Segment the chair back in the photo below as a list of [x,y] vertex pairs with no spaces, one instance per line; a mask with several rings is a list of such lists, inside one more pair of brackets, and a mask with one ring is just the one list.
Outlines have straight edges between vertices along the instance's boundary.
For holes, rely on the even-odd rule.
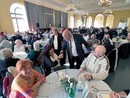
[[28,54],[27,58],[32,61],[33,61],[35,67],[37,65],[37,61],[39,56],[41,52],[39,51],[31,50]]
[[130,57],[130,43],[128,43],[128,51]]
[[118,49],[119,53],[119,57],[122,58],[128,58],[129,56],[129,43],[124,43],[123,45],[122,43]]
[[109,69],[110,73],[112,71],[116,71],[119,61],[118,56],[118,49],[116,48],[112,50],[107,54],[107,56],[109,60],[110,66],[110,71]]

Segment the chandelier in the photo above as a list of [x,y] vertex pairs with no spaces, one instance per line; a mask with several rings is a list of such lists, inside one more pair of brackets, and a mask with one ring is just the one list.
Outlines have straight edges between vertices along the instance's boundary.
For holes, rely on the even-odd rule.
[[107,7],[111,5],[112,1],[108,0],[100,0],[98,4],[100,7]]
[[71,1],[69,5],[68,3],[66,10],[71,12],[76,10],[76,9],[73,3]]
[[89,15],[87,11],[83,11],[85,12],[82,12],[82,16],[85,17],[87,17]]
[[107,16],[112,14],[112,10],[111,9],[107,9],[102,13]]

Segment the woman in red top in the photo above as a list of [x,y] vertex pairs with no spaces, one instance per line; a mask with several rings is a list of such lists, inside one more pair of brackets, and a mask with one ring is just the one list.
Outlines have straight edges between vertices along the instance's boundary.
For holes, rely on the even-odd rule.
[[11,90],[10,97],[8,98],[36,98],[36,96],[37,96],[40,85],[44,83],[42,82],[45,82],[45,76],[39,73],[32,69],[32,67],[33,63],[29,60],[19,60],[16,65],[16,68],[19,73],[14,79],[11,86]]

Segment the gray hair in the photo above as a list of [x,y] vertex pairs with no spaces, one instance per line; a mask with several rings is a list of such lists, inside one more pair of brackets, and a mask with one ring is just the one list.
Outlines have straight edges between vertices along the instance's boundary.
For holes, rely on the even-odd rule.
[[3,48],[5,49],[1,49],[1,53],[4,60],[5,59],[13,56],[13,54],[12,50],[8,48]]
[[56,27],[51,28],[56,32],[59,32],[59,29]]
[[22,45],[23,42],[19,39],[17,39],[16,41],[15,39],[15,43],[16,45],[19,41]]

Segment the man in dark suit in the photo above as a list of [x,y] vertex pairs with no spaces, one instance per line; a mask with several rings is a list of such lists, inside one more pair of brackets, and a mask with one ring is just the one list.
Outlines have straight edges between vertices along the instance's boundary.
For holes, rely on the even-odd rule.
[[65,50],[67,50],[69,63],[70,64],[70,68],[74,68],[74,64],[76,61],[76,68],[79,69],[81,64],[84,59],[84,51],[82,47],[82,45],[83,43],[89,52],[91,51],[90,47],[89,47],[87,42],[85,41],[81,35],[77,34],[72,34],[67,28],[62,34],[62,35],[64,39],[62,46],[62,50],[65,54]]

